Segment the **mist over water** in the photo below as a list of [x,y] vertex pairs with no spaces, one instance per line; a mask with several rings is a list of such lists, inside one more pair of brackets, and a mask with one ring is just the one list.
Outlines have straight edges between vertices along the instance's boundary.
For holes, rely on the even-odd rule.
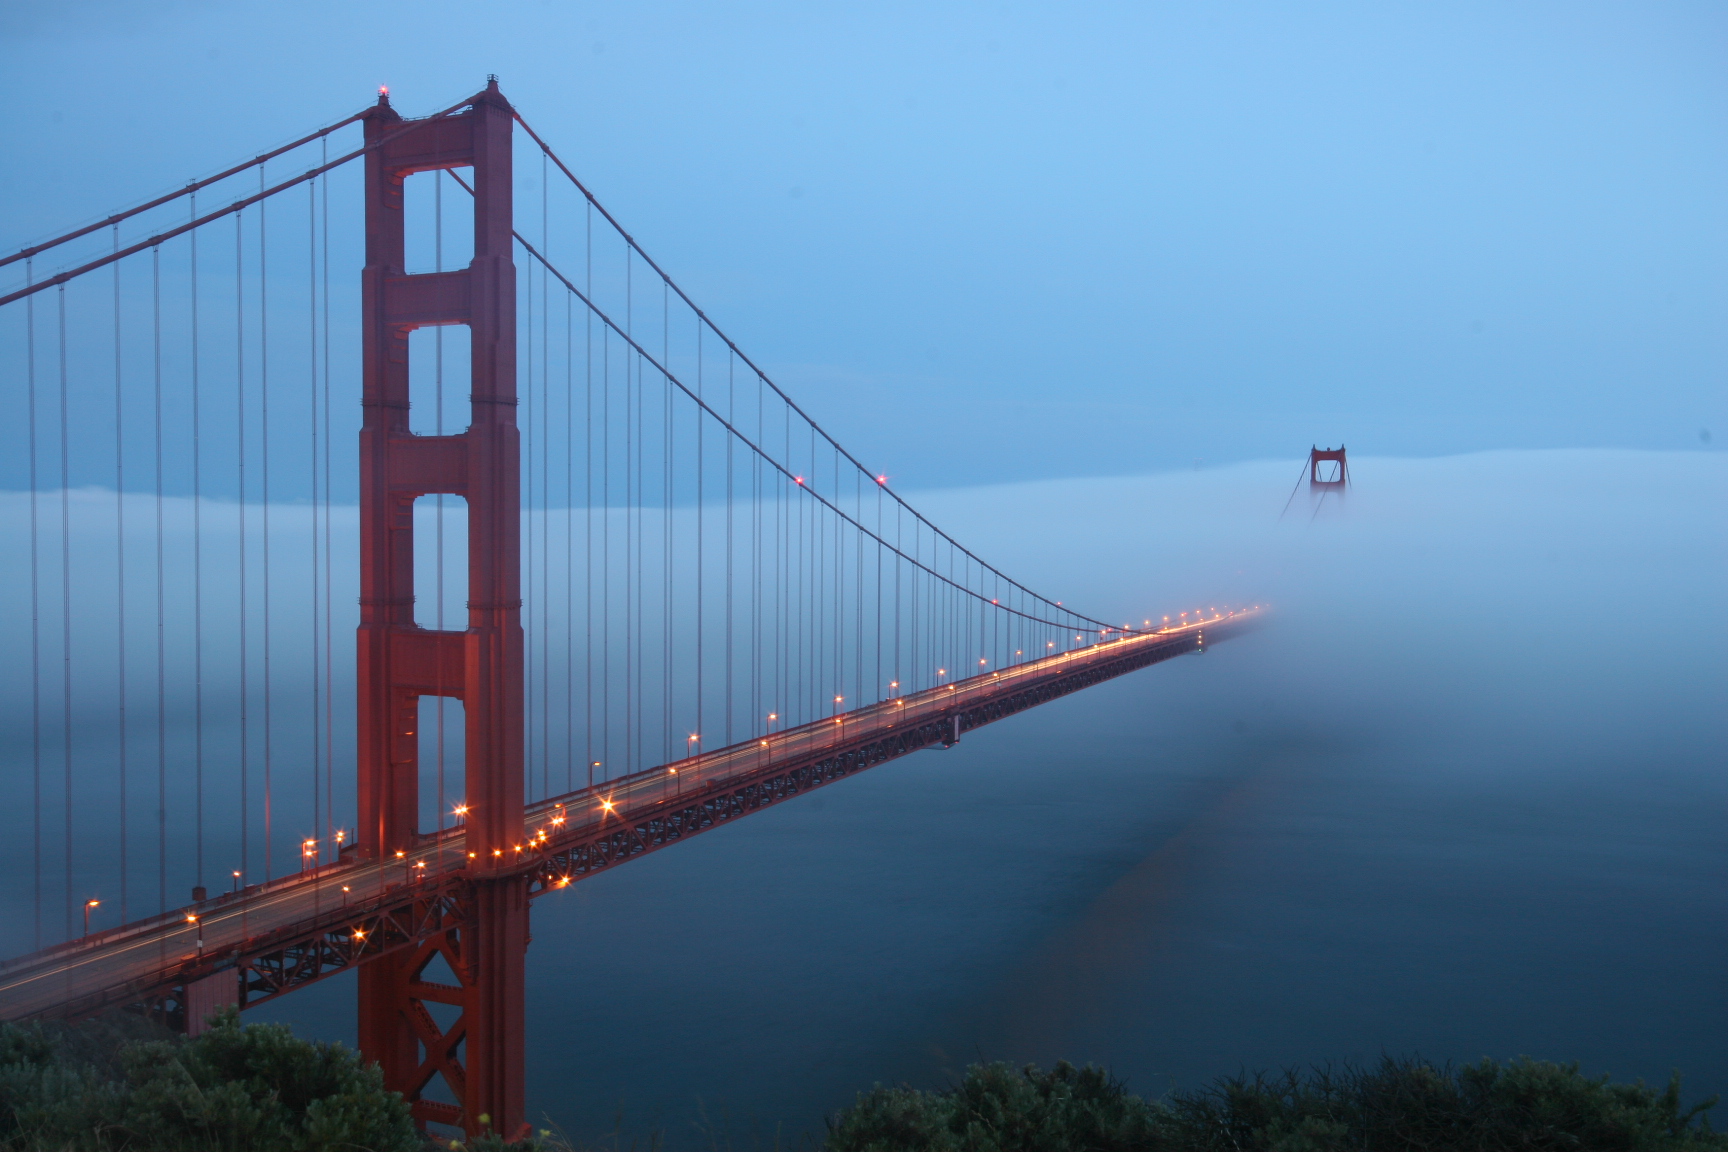
[[[530,1107],[576,1134],[663,1129],[672,1147],[707,1146],[702,1117],[742,1146],[808,1131],[872,1081],[943,1085],[976,1059],[1100,1061],[1152,1094],[1238,1070],[1414,1052],[1445,1061],[1532,1054],[1625,1079],[1686,1073],[1688,1098],[1727,1089],[1724,887],[1728,873],[1723,576],[1728,462],[1721,454],[1566,451],[1352,461],[1353,490],[1316,508],[1303,490],[1280,521],[1295,463],[929,492],[918,502],[987,559],[1077,606],[1128,620],[1214,604],[1271,603],[1265,628],[971,733],[954,750],[917,754],[587,881],[536,906],[530,961]],[[341,978],[256,1011],[322,1035],[353,1037],[352,979]]]

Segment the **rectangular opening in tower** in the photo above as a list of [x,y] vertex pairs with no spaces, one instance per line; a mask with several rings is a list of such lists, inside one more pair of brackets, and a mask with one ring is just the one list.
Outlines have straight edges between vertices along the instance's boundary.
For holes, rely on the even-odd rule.
[[458,178],[472,189],[474,182],[473,170],[466,168],[426,171],[410,174],[404,181],[403,195],[405,272],[409,275],[466,268],[473,260],[474,198],[457,183]]
[[471,329],[464,323],[416,328],[409,335],[409,428],[415,435],[450,435],[463,433],[470,421],[471,366]]
[[427,495],[416,498],[414,506],[414,552],[415,622],[418,627],[448,631],[461,631],[467,628],[468,554],[468,512],[465,498],[453,495]]
[[462,701],[452,697],[421,695],[418,706],[418,742],[419,784],[418,829],[423,833],[449,828],[463,821],[466,792],[465,767],[465,713]]

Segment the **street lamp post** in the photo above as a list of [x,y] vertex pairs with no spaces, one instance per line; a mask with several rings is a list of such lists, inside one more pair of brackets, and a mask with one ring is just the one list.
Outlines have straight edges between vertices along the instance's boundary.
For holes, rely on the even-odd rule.
[[90,918],[92,910],[100,905],[99,899],[90,899],[84,902],[83,908],[84,930],[84,936],[87,937],[90,932]]

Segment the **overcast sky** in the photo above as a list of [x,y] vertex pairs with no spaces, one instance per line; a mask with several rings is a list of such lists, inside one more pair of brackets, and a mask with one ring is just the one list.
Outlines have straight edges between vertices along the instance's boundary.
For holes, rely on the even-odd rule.
[[166,189],[357,109],[388,83],[405,114],[431,112],[480,87],[489,71],[629,228],[743,346],[846,443],[909,486],[1141,471],[1302,454],[1315,441],[1383,455],[1426,455],[1505,447],[1612,446],[1700,451],[1728,437],[1728,68],[1728,9],[1713,4],[1008,4],[340,3],[5,3],[0,4],[0,89],[7,103],[0,245],[10,248]]

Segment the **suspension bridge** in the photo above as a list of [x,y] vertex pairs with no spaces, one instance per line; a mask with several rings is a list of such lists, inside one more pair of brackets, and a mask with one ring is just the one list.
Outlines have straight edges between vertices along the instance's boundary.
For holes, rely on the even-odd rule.
[[6,838],[18,863],[5,912],[20,954],[0,964],[0,1018],[74,1018],[129,1007],[196,1034],[222,1006],[250,1007],[350,968],[358,971],[360,1045],[423,1123],[515,1135],[524,1129],[525,960],[530,900],[649,852],[1071,692],[1212,644],[1253,623],[1259,609],[1204,607],[1135,623],[1094,619],[1034,592],[958,544],[831,438],[696,306],[505,99],[494,80],[480,94],[427,117],[402,119],[382,91],[375,106],[204,179],[0,260],[0,346],[16,420],[1,430],[7,577],[29,604],[0,617],[7,647]]

